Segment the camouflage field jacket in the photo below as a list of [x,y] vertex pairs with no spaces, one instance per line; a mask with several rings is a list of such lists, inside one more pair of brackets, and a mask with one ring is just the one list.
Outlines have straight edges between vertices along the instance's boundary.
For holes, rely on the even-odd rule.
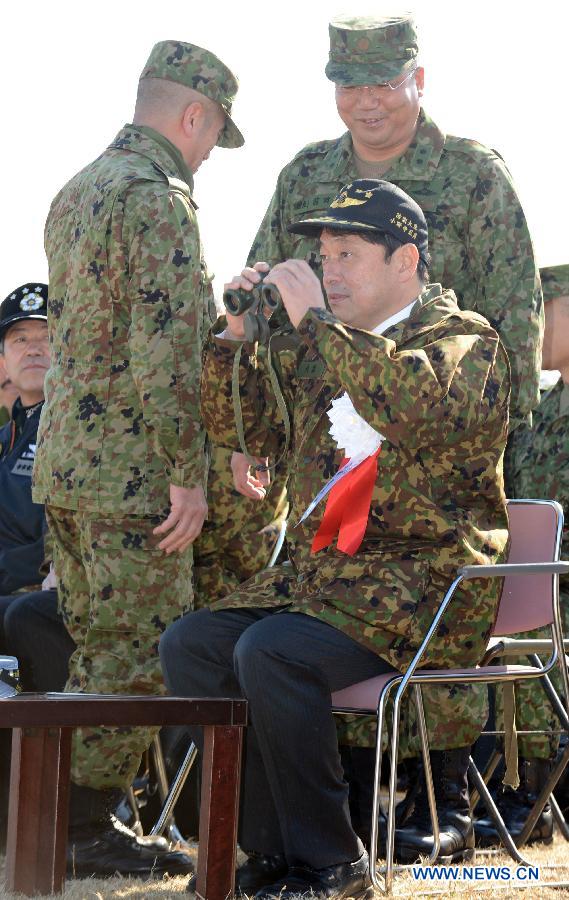
[[[444,134],[425,113],[421,112],[414,141],[402,156],[397,159],[383,177],[408,193],[423,208],[428,224],[431,280],[453,288],[461,308],[481,313],[498,332],[509,355],[512,373],[510,427],[525,419],[538,402],[543,322],[541,286],[527,223],[508,170],[498,154],[475,141]],[[306,258],[319,274],[318,240],[286,231],[293,221],[321,216],[342,186],[358,177],[350,132],[337,139],[318,142],[304,147],[280,173],[274,194],[249,254],[249,263],[263,260],[272,265],[289,258]]]
[[153,129],[125,126],[105,152],[79,173],[56,195],[44,230],[49,269],[49,305],[48,320],[51,348],[51,367],[46,378],[46,400],[40,425],[34,480],[34,500],[70,509],[86,509],[124,515],[162,514],[167,507],[170,483],[192,487],[205,479],[204,434],[199,413],[199,385],[203,339],[210,324],[209,309],[213,299],[203,260],[194,202],[191,197],[192,177],[177,149]]
[[[257,575],[219,605],[226,606],[282,605],[317,616],[371,647],[394,665],[402,668],[420,641],[458,565],[498,562],[508,540],[502,468],[503,452],[507,437],[510,381],[508,359],[495,331],[477,314],[459,311],[454,294],[432,284],[422,293],[409,318],[379,335],[345,326],[326,310],[310,309],[297,328],[301,346],[280,352],[276,361],[292,419],[289,494],[291,505],[288,539],[291,567],[278,567]],[[332,546],[311,556],[310,546],[323,514],[323,503],[302,525],[297,524],[303,512],[343,459],[330,435],[327,407],[346,390],[360,416],[385,436],[378,462],[378,470],[364,542],[354,556],[347,556]],[[468,583],[436,639],[431,660],[476,663],[494,618],[499,586],[482,581]],[[244,426],[251,453],[275,457],[282,446],[282,425],[268,379],[264,352],[243,353],[240,376]],[[212,337],[207,348],[202,383],[202,411],[208,432],[216,443],[237,446],[230,383],[237,343]]]

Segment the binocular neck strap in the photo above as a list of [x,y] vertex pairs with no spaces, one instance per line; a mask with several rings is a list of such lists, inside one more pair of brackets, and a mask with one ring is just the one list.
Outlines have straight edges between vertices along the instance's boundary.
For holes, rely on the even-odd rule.
[[[276,370],[273,364],[272,357],[271,342],[274,336],[270,337],[267,348],[268,370],[272,389],[284,424],[285,434],[285,445],[282,453],[274,463],[268,465],[268,470],[274,470],[277,466],[287,455],[290,443],[291,431],[291,423],[289,413]],[[237,433],[241,450],[250,464],[256,468],[257,460],[249,454],[246,446],[240,392],[239,373],[243,344],[240,345],[235,355],[232,372],[232,399]]]

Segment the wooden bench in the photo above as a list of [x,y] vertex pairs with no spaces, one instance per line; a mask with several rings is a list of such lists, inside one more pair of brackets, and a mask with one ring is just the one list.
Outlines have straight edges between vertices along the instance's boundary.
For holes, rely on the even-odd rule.
[[6,867],[6,890],[30,895],[62,892],[65,882],[72,730],[78,726],[107,726],[198,725],[204,727],[204,740],[197,877],[197,895],[205,900],[225,900],[233,895],[243,729],[247,718],[246,700],[49,693],[45,694],[23,694],[0,700],[0,727],[13,729]]

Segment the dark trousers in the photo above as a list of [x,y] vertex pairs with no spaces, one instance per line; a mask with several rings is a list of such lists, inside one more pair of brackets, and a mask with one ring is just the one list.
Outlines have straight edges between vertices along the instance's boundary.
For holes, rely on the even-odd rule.
[[271,609],[229,609],[217,612],[204,609],[188,614],[168,627],[161,640],[160,651],[165,680],[171,694],[210,697],[246,697],[249,703],[249,724],[246,733],[239,843],[244,850],[269,854],[284,853],[289,865],[304,864],[319,868],[355,860],[364,850],[351,825],[348,807],[348,790],[340,761],[335,724],[331,709],[331,693],[354,683],[393,670],[384,660],[340,631],[312,616]]
[[18,658],[20,666],[20,675],[23,688],[27,691],[62,691],[67,679],[69,658],[75,649],[75,644],[65,627],[58,611],[57,591],[54,589],[0,598],[0,651]]
[[[17,657],[19,663],[21,684],[25,691],[62,691],[67,680],[68,660],[75,648],[75,644],[68,633],[58,612],[57,590],[44,591],[0,597],[0,653]],[[7,811],[11,745],[11,730],[0,728],[0,848],[4,845]]]

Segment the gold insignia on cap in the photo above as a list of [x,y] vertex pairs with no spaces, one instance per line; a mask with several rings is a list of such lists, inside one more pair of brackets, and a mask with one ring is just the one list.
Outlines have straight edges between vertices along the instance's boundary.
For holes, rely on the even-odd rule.
[[354,205],[364,205],[368,201],[365,199],[361,200],[349,197],[347,191],[344,191],[331,203],[330,208],[343,208],[348,207]]

